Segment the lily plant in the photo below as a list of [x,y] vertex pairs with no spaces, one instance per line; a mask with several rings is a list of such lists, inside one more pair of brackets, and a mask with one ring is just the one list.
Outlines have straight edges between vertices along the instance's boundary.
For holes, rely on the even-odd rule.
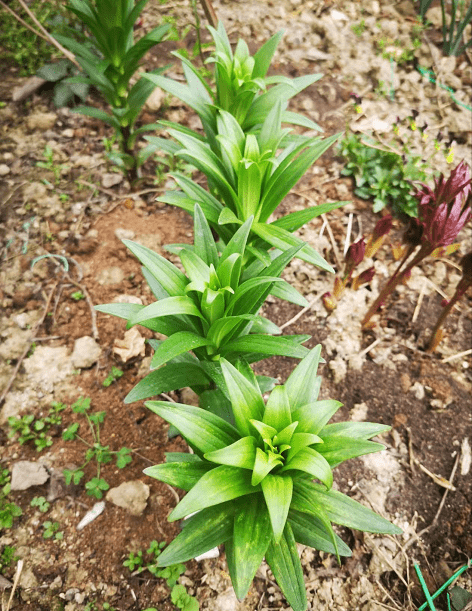
[[[114,127],[120,150],[109,155],[111,160],[126,173],[130,181],[136,180],[138,167],[147,159],[147,151],[134,152],[136,139],[140,133],[154,129],[154,125],[148,125],[135,129],[135,123],[145,103],[155,86],[150,80],[141,77],[131,86],[131,80],[135,74],[143,57],[152,47],[161,42],[170,28],[170,24],[162,24],[134,42],[134,25],[148,0],[141,0],[137,3],[133,0],[71,0],[67,8],[76,15],[88,29],[89,35],[86,44],[62,35],[55,36],[62,45],[74,53],[77,60],[85,74],[67,79],[69,83],[84,83],[96,87],[110,106],[112,113],[89,106],[78,107],[73,111],[99,119]],[[152,74],[158,74],[164,71],[167,67],[154,70]]]
[[238,230],[220,254],[201,208],[196,204],[194,210],[194,245],[180,245],[178,254],[185,273],[163,257],[138,243],[122,240],[143,265],[143,274],[157,300],[149,305],[113,303],[96,306],[98,311],[126,319],[129,327],[138,324],[169,337],[165,341],[150,340],[155,351],[151,364],[151,372],[127,396],[126,401],[131,402],[190,385],[198,394],[215,387],[215,382],[221,379],[219,361],[222,356],[235,363],[242,357],[250,363],[275,355],[302,359],[309,351],[301,345],[310,335],[281,336],[279,327],[257,313],[270,292],[303,307],[308,304],[304,297],[280,277],[284,268],[297,253],[299,246],[278,254],[266,267],[258,265],[243,268],[246,245],[253,219],[249,218]]
[[254,375],[244,375],[228,361],[222,357],[223,387],[231,403],[233,423],[198,407],[159,401],[146,402],[147,407],[177,428],[195,453],[167,453],[167,462],[143,470],[148,475],[188,492],[168,517],[170,522],[185,518],[182,531],[158,558],[158,566],[165,566],[187,561],[224,542],[229,571],[237,598],[244,599],[264,556],[293,611],[306,611],[307,603],[303,574],[296,542],[339,556],[351,556],[351,551],[333,530],[332,523],[375,533],[400,534],[401,530],[363,505],[333,489],[333,468],[346,460],[383,449],[384,445],[370,440],[391,427],[379,424],[353,422],[327,423],[342,404],[333,400],[317,400],[321,379],[317,374],[321,347],[317,346],[300,362],[285,384],[274,388],[265,404]]

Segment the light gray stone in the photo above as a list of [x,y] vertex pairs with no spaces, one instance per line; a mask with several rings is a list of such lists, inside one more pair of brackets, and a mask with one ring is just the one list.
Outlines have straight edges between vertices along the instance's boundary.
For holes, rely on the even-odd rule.
[[114,231],[116,237],[120,240],[126,239],[131,240],[133,240],[135,236],[135,232],[133,230],[120,227]]
[[57,119],[57,115],[54,113],[43,113],[41,112],[30,115],[27,119],[27,125],[30,130],[38,130],[45,131],[53,128]]
[[101,348],[93,338],[89,336],[85,336],[75,340],[74,348],[71,356],[71,360],[74,367],[82,369],[91,367],[100,358],[101,352]]
[[152,112],[158,111],[161,107],[165,99],[166,94],[163,90],[158,87],[156,87],[150,95],[147,100],[144,107],[148,110]]
[[113,267],[104,268],[99,274],[97,278],[98,283],[102,285],[109,285],[118,284],[123,281],[125,277],[125,273],[121,268],[116,266],[111,266]]
[[12,102],[19,102],[24,100],[31,95],[47,82],[45,79],[36,76],[32,76],[26,80],[23,84],[13,89],[12,98]]
[[37,346],[32,356],[25,360],[23,364],[27,374],[29,383],[38,390],[45,392],[51,392],[56,384],[60,382],[73,373],[73,368],[71,360],[69,357],[68,350],[66,346],[55,347]]
[[8,165],[4,164],[0,164],[0,176],[4,176],[10,173],[10,169]]
[[107,501],[111,502],[116,505],[125,509],[135,516],[139,516],[142,514],[146,507],[150,491],[149,486],[138,480],[134,480],[122,483],[120,486],[110,489],[106,496]]
[[109,188],[116,185],[121,183],[123,180],[123,176],[122,174],[114,173],[107,173],[102,176],[101,182],[103,187],[108,188]]
[[18,461],[12,466],[11,487],[11,491],[20,490],[25,490],[33,486],[43,485],[49,478],[49,474],[45,467],[41,463],[28,461]]

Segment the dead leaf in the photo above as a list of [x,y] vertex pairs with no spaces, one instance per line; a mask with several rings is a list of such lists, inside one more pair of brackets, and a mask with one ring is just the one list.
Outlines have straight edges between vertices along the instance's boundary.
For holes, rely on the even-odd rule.
[[134,327],[125,332],[123,339],[115,339],[113,348],[113,352],[119,356],[123,363],[125,363],[131,359],[138,356],[145,356],[145,339],[136,327]]

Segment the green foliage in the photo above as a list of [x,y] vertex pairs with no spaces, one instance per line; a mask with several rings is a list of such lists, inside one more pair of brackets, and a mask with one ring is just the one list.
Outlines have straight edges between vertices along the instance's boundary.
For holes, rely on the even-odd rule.
[[36,162],[36,166],[50,171],[54,174],[55,183],[57,186],[60,182],[62,171],[67,167],[61,164],[57,165],[54,161],[54,153],[50,146],[47,144],[44,150],[43,155],[46,161],[42,161]]
[[16,548],[7,545],[3,547],[3,548],[0,554],[0,575],[4,573],[5,569],[8,569],[19,557],[15,556]]
[[412,193],[413,189],[412,181],[424,181],[429,177],[428,164],[422,161],[419,155],[405,153],[379,149],[369,145],[361,135],[351,133],[346,135],[340,144],[340,152],[347,162],[341,173],[347,176],[353,176],[356,184],[355,194],[359,197],[373,200],[373,211],[378,212],[386,206],[390,206],[395,214],[405,214],[413,217],[417,217],[417,202]]
[[[195,224],[195,246],[191,248],[178,246],[177,250],[186,274],[161,256],[138,244],[125,240],[126,245],[144,265],[143,273],[158,301],[145,307],[137,304],[109,304],[97,306],[96,310],[128,319],[128,326],[139,324],[168,336],[165,341],[149,341],[155,352],[151,365],[152,372],[133,389],[126,399],[127,403],[189,385],[199,393],[214,389],[214,381],[221,378],[221,369],[218,362],[222,355],[235,363],[243,354],[251,363],[276,354],[300,359],[308,350],[301,345],[308,336],[286,336],[276,337],[268,334],[281,333],[277,327],[257,313],[269,292],[303,306],[307,303],[301,295],[279,277],[285,266],[299,250],[301,246],[297,245],[285,253],[275,254],[273,260],[269,257],[266,265],[261,263],[243,271],[243,263],[246,256],[246,244],[252,222],[250,217],[238,230],[220,254],[200,206],[196,205],[194,210]],[[223,404],[228,400],[222,397]]]
[[330,522],[370,532],[399,533],[399,529],[361,504],[332,489],[334,467],[351,458],[381,450],[384,446],[369,439],[389,429],[389,426],[347,422],[331,426],[327,422],[342,404],[331,400],[318,400],[320,380],[317,375],[321,346],[316,346],[297,366],[285,384],[273,389],[265,405],[254,377],[244,375],[222,358],[224,382],[230,399],[234,425],[197,407],[159,401],[146,402],[147,407],[177,428],[195,451],[190,460],[188,455],[145,469],[147,475],[188,491],[169,517],[171,522],[188,516],[182,531],[157,559],[157,566],[165,566],[186,561],[225,542],[229,572],[238,598],[244,598],[264,555],[294,611],[305,611],[307,605],[302,571],[296,547],[296,542],[341,556],[351,556],[350,550],[334,532]]
[[[114,128],[120,150],[110,154],[111,160],[133,181],[137,176],[137,168],[148,158],[140,153],[135,155],[134,150],[136,138],[143,130],[154,129],[152,125],[135,130],[134,126],[142,108],[155,86],[148,80],[140,78],[131,86],[131,80],[135,74],[143,57],[150,49],[161,41],[170,28],[169,24],[163,24],[146,34],[135,43],[134,38],[134,26],[147,0],[142,1],[135,5],[134,0],[71,0],[68,8],[86,27],[90,35],[87,44],[69,36],[57,36],[58,41],[75,54],[77,60],[86,76],[78,76],[67,79],[66,83],[72,84],[92,85],[98,89],[110,107],[111,113],[89,106],[78,107],[75,111],[103,121]],[[158,75],[163,69],[157,69],[153,73]]]
[[79,301],[85,298],[85,295],[81,292],[83,291],[76,291],[71,294],[71,298],[75,301]]
[[[43,39],[38,37],[31,31],[24,26],[8,12],[4,8],[0,8],[0,21],[2,25],[0,29],[0,46],[3,50],[2,57],[3,61],[12,61],[20,67],[19,76],[27,76],[34,74],[37,69],[50,59],[54,49],[50,43]],[[62,3],[57,1],[47,2],[40,0],[34,0],[27,5],[31,11],[46,29],[55,32],[64,32],[67,25],[63,17],[65,13]],[[37,31],[37,27],[16,0],[12,0],[8,5],[14,12]]]
[[361,37],[364,32],[366,28],[365,22],[366,21],[362,20],[360,22],[355,24],[351,25],[351,29],[354,33],[356,36]]
[[8,435],[11,438],[18,434],[18,442],[22,445],[32,440],[38,452],[52,445],[52,437],[47,434],[52,427],[61,425],[62,419],[59,413],[67,407],[63,403],[53,402],[47,416],[37,418],[32,414],[8,418],[8,423],[11,429]]
[[[472,22],[472,4],[468,3],[464,0],[452,0],[449,14],[449,3],[446,4],[445,0],[441,0],[442,22],[443,46],[443,51],[445,55],[451,55],[460,56],[472,43],[472,39],[462,44],[462,39],[465,28]],[[421,22],[426,23],[426,13],[433,0],[420,0],[419,10]]]
[[69,78],[78,76],[80,72],[70,60],[66,59],[60,59],[58,61],[46,64],[36,71],[37,76],[55,84],[54,87],[53,101],[56,107],[63,107],[74,103],[76,96],[84,104],[86,100],[89,92],[89,87],[88,83],[70,82]]
[[[154,539],[146,551],[147,558],[144,557],[144,552],[140,550],[136,553],[130,552],[128,558],[123,562],[123,566],[127,567],[131,572],[138,570],[142,571],[147,570],[155,577],[165,579],[168,586],[171,590],[171,600],[178,608],[184,611],[199,611],[199,606],[198,601],[187,593],[185,586],[177,584],[178,579],[186,570],[184,564],[178,563],[159,568],[158,565],[158,560],[166,545],[165,542],[158,542]],[[145,611],[152,611],[151,608]]]
[[112,383],[116,381],[121,377],[122,377],[124,372],[120,369],[116,367],[113,366],[110,373],[104,380],[101,384],[105,387],[109,387]]
[[62,540],[64,535],[62,531],[59,530],[60,526],[58,522],[47,521],[42,524],[44,530],[43,533],[43,539],[49,539],[54,538],[54,540]]
[[100,440],[100,426],[104,421],[107,412],[91,412],[91,399],[81,396],[71,407],[73,412],[84,417],[92,434],[92,443],[87,441],[79,435],[80,423],[76,422],[63,431],[62,436],[64,440],[69,441],[78,440],[87,446],[83,464],[74,470],[64,469],[65,481],[67,485],[72,483],[76,485],[80,483],[85,474],[84,468],[92,461],[96,463],[96,475],[84,484],[88,495],[98,499],[103,498],[103,493],[109,489],[109,484],[100,476],[101,466],[110,462],[115,458],[117,467],[121,469],[132,461],[130,448],[123,447],[116,451],[110,449],[109,445],[103,445]]
[[11,490],[10,481],[10,473],[6,468],[0,471],[0,529],[4,529],[11,528],[13,524],[14,518],[22,515],[22,511],[20,507],[13,502],[9,502],[7,498]]
[[30,503],[31,508],[32,507],[37,507],[41,513],[43,513],[47,512],[50,506],[50,503],[45,500],[47,499],[43,496],[39,496],[33,498]]

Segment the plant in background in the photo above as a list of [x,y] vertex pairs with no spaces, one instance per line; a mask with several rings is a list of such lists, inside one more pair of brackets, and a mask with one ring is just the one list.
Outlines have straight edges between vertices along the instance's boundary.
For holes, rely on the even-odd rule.
[[2,550],[0,554],[0,575],[3,575],[6,569],[10,568],[11,565],[18,560],[18,556],[15,555],[17,549],[9,545],[5,545]]
[[320,206],[268,223],[268,219],[291,189],[309,168],[338,138],[340,134],[324,139],[292,134],[281,126],[282,122],[302,126],[312,130],[322,131],[315,123],[302,115],[287,111],[288,101],[295,95],[321,78],[320,73],[292,79],[282,76],[266,77],[268,69],[282,33],[278,33],[263,45],[254,56],[250,56],[246,43],[239,39],[234,54],[223,26],[220,22],[218,30],[210,29],[215,41],[216,51],[209,61],[215,63],[215,89],[211,88],[198,71],[189,61],[181,58],[188,85],[183,85],[161,75],[146,75],[151,81],[187,104],[199,115],[204,129],[204,136],[177,124],[165,121],[158,122],[181,146],[169,140],[152,136],[145,137],[156,148],[177,156],[192,164],[206,175],[210,189],[210,194],[182,174],[171,173],[183,192],[169,191],[159,201],[179,206],[192,213],[194,204],[198,202],[212,228],[225,243],[250,216],[255,216],[248,244],[253,250],[253,257],[267,260],[267,250],[273,247],[285,250],[297,244],[303,245],[298,257],[333,271],[311,247],[291,234],[319,214],[340,206],[342,202]]
[[436,323],[427,346],[427,351],[430,352],[434,351],[444,337],[444,333],[442,329],[443,324],[455,305],[472,285],[472,251],[463,257],[461,261],[462,273],[462,277],[457,286],[453,297],[449,300],[444,300],[443,304],[443,310]]
[[39,496],[37,497],[33,497],[33,498],[30,503],[31,508],[32,507],[37,507],[40,512],[43,513],[47,512],[50,506],[50,503],[45,500],[47,499],[43,496]]
[[151,401],[146,403],[147,407],[177,428],[193,450],[194,454],[172,453],[167,455],[167,463],[145,469],[145,474],[188,491],[169,517],[170,522],[187,517],[182,531],[157,559],[158,567],[187,561],[224,542],[228,565],[234,589],[239,600],[245,597],[264,556],[293,611],[305,611],[307,604],[304,582],[296,542],[341,556],[351,556],[350,550],[334,532],[331,522],[366,531],[399,534],[400,529],[357,502],[332,489],[333,479],[332,469],[347,459],[381,450],[384,446],[369,439],[391,427],[369,423],[349,422],[326,424],[341,405],[338,401],[317,399],[321,381],[317,373],[321,347],[317,346],[299,364],[283,386],[273,388],[266,405],[254,378],[243,374],[223,358],[221,362],[224,383],[230,399],[234,425],[213,414],[194,406]]
[[13,525],[14,518],[22,515],[22,511],[20,507],[13,502],[10,502],[7,498],[11,490],[10,477],[10,472],[6,469],[0,470],[0,529],[4,529],[11,528]]
[[186,569],[185,565],[179,563],[161,568],[157,566],[158,559],[167,543],[153,540],[146,552],[149,558],[145,559],[141,550],[136,553],[130,552],[128,558],[123,562],[123,566],[127,567],[132,572],[136,570],[140,572],[147,570],[155,577],[166,579],[167,587],[171,588],[171,601],[184,611],[199,611],[199,606],[198,601],[193,596],[189,595],[185,586],[177,583],[180,576],[184,573]]
[[373,258],[384,242],[386,237],[390,231],[392,226],[392,215],[386,215],[377,222],[372,233],[367,239],[367,244],[362,238],[350,246],[345,255],[345,268],[342,276],[336,276],[334,283],[333,293],[327,292],[322,297],[323,303],[328,312],[332,312],[337,306],[337,304],[349,283],[353,290],[357,290],[363,285],[371,282],[375,274],[375,268],[372,266],[353,277],[353,273],[363,260]]
[[36,75],[54,84],[53,102],[56,107],[63,107],[74,103],[76,96],[83,103],[85,103],[89,92],[89,86],[87,83],[75,82],[71,82],[67,79],[80,75],[80,71],[76,67],[69,59],[60,59],[58,61],[46,64],[36,71]]
[[107,387],[108,387],[113,383],[123,376],[124,372],[120,369],[116,367],[113,366],[109,375],[103,380],[102,385],[102,386]]
[[[147,99],[155,87],[148,79],[139,78],[133,86],[130,82],[136,72],[142,58],[149,49],[162,41],[170,26],[166,24],[162,24],[135,42],[133,31],[136,22],[147,1],[141,1],[135,5],[134,0],[71,0],[68,9],[78,17],[86,26],[90,33],[89,44],[79,42],[70,37],[60,35],[56,37],[58,41],[75,54],[77,60],[87,76],[78,76],[67,79],[67,83],[78,83],[95,86],[100,92],[110,106],[111,113],[88,106],[76,108],[74,111],[99,119],[112,126],[115,130],[120,150],[110,156],[113,162],[123,170],[131,182],[137,179],[137,171],[146,156],[141,151],[135,154],[135,142],[139,134],[155,127],[149,124],[135,130],[135,123]],[[156,69],[152,74],[159,74],[164,69]]]
[[64,469],[64,473],[66,484],[74,483],[78,485],[84,476],[84,469],[89,462],[95,459],[97,466],[96,476],[86,482],[85,487],[88,495],[101,499],[104,491],[109,490],[109,484],[101,477],[101,465],[109,463],[115,457],[116,461],[116,465],[120,470],[132,461],[131,450],[125,447],[121,448],[117,451],[113,451],[109,449],[109,445],[103,445],[100,440],[100,426],[103,422],[106,414],[104,411],[100,412],[89,413],[91,402],[90,398],[80,397],[71,407],[72,411],[77,414],[83,415],[87,421],[92,435],[92,444],[77,434],[81,425],[77,422],[72,424],[62,433],[63,440],[70,441],[77,439],[87,446],[84,463],[75,470]]
[[409,227],[405,233],[404,240],[407,246],[406,251],[397,269],[382,289],[379,295],[370,307],[362,322],[364,327],[369,324],[372,317],[385,302],[398,284],[408,278],[412,268],[417,265],[428,256],[433,255],[440,249],[443,254],[445,249],[453,243],[460,231],[472,216],[472,193],[470,168],[462,161],[451,173],[447,181],[442,174],[439,179],[435,179],[435,186],[434,190],[424,184],[414,193],[418,203],[418,219],[411,218]]
[[47,521],[42,524],[44,530],[43,533],[43,539],[49,539],[54,538],[54,540],[63,540],[64,533],[59,530],[60,526],[58,522]]
[[356,186],[354,193],[363,199],[373,199],[373,211],[378,212],[387,206],[391,206],[395,214],[405,214],[411,217],[417,216],[417,203],[415,197],[411,194],[412,188],[411,181],[424,181],[430,176],[425,172],[429,165],[421,160],[421,156],[400,151],[396,152],[395,149],[385,150],[382,145],[370,139],[366,140],[364,134],[346,134],[339,147],[340,153],[347,161],[345,168],[341,171],[341,175],[354,177]]
[[[460,56],[472,43],[472,39],[462,45],[462,37],[465,30],[472,20],[472,4],[468,4],[463,0],[451,0],[451,13],[448,14],[445,0],[441,0],[442,22],[443,46],[443,51],[445,55],[451,55]],[[426,24],[426,13],[433,0],[420,0],[420,17],[422,22]]]
[[[178,253],[186,275],[164,258],[139,244],[124,240],[123,242],[144,265],[143,274],[158,301],[146,306],[135,304],[106,304],[95,307],[98,311],[118,316],[127,320],[129,326],[139,324],[169,337],[163,341],[149,341],[155,350],[151,365],[152,372],[129,393],[125,401],[130,402],[154,396],[167,391],[189,386],[199,394],[212,390],[221,378],[220,357],[224,356],[235,364],[242,356],[249,362],[255,362],[273,355],[301,358],[307,354],[307,349],[301,345],[310,336],[273,336],[280,333],[277,326],[257,313],[269,293],[304,307],[307,302],[297,291],[279,277],[286,265],[300,250],[299,244],[286,252],[276,252],[267,267],[259,261],[245,268],[246,244],[253,220],[249,218],[235,233],[220,254],[200,206],[194,205],[195,242],[193,246],[181,245]],[[211,401],[207,392],[202,399]],[[224,400],[219,392],[219,401]]]
[[51,436],[47,434],[53,427],[61,426],[62,418],[59,413],[66,409],[67,405],[57,402],[53,402],[47,416],[37,418],[32,414],[14,417],[14,416],[8,418],[8,423],[11,429],[8,435],[11,438],[18,434],[18,442],[22,445],[30,441],[33,441],[37,451],[39,452],[52,445],[53,442]]

